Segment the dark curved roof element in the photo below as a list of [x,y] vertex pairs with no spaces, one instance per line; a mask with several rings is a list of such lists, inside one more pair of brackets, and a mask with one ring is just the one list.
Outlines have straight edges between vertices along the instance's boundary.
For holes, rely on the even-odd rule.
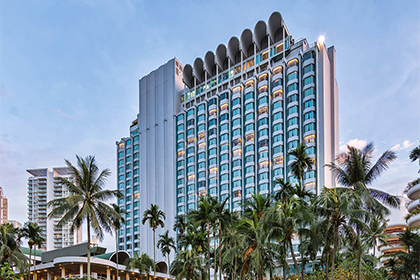
[[228,53],[230,58],[234,64],[238,63],[241,59],[240,52],[240,43],[238,38],[234,36],[231,38],[228,43]]
[[208,73],[212,76],[216,74],[215,67],[216,67],[215,60],[215,55],[212,51],[208,51],[206,54],[204,59],[205,63],[205,67]]
[[272,13],[268,21],[268,29],[270,37],[273,43],[275,43],[281,40],[282,40],[283,35],[282,17],[280,13],[276,11]]
[[241,37],[241,44],[242,50],[244,53],[246,57],[250,56],[253,51],[254,50],[249,50],[251,46],[252,48],[253,42],[253,34],[251,30],[250,29],[246,29],[242,32]]
[[267,34],[267,26],[265,22],[261,20],[259,21],[258,21],[254,28],[255,43],[260,51],[262,48],[262,41]]
[[194,65],[193,70],[194,75],[197,79],[199,83],[203,82],[205,80],[204,67],[204,63],[202,59],[200,58],[196,58],[193,65]]
[[105,260],[109,260],[114,262],[117,263],[117,253],[118,255],[118,264],[124,264],[124,263],[130,256],[127,251],[119,250],[121,251],[116,252],[112,252],[95,256],[96,258],[100,258]]
[[225,45],[220,43],[216,50],[216,62],[222,71],[227,69],[228,68],[227,61],[227,49]]
[[193,69],[191,65],[190,64],[186,64],[183,70],[183,79],[185,84],[190,88],[194,85],[193,80]]

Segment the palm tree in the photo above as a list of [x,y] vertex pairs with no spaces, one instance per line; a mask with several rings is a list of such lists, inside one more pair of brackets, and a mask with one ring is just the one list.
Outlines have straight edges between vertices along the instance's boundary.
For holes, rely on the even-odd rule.
[[111,205],[117,215],[116,215],[112,221],[114,230],[115,231],[116,249],[116,264],[117,280],[119,279],[119,271],[118,267],[119,263],[118,250],[119,252],[118,243],[118,230],[125,224],[125,220],[124,215],[128,212],[123,208],[113,203]]
[[[34,259],[33,263],[34,267],[34,280],[35,280],[36,262],[36,246],[41,246],[45,242],[45,238],[41,237],[43,232],[42,230],[36,223],[30,222],[29,223],[25,223],[23,228],[21,230],[21,237],[27,238],[28,240],[28,245],[30,250],[29,259],[29,263],[31,263],[31,254],[33,246],[34,248]],[[28,277],[29,279],[29,274]]]
[[[412,150],[410,152],[409,159],[413,162],[419,160],[419,166],[420,164],[420,145],[419,143],[419,145]],[[420,173],[420,168],[418,172]],[[420,140],[419,142],[420,143]]]
[[4,263],[8,263],[12,266],[16,266],[20,272],[26,271],[28,264],[27,259],[24,254],[22,254],[19,248],[20,243],[21,243],[18,229],[13,227],[13,225],[9,223],[5,224],[0,224],[0,266],[6,265]]
[[295,237],[297,233],[299,235],[304,235],[306,231],[306,227],[311,220],[311,216],[306,206],[298,196],[292,196],[287,202],[276,202],[264,218],[265,229],[267,230],[269,237],[274,238],[280,245],[282,257],[286,256],[285,248],[289,248],[292,259],[297,270],[299,280],[303,277],[300,271],[293,247],[292,241]]
[[207,269],[207,274],[210,275],[210,260],[211,262],[210,253],[210,235],[211,229],[214,225],[215,219],[215,214],[214,210],[217,203],[217,200],[208,195],[205,196],[201,196],[199,200],[197,210],[191,210],[188,215],[192,222],[203,229],[205,229],[207,234],[207,244],[208,242],[207,251],[207,261],[206,265]]
[[168,260],[168,270],[169,272],[170,264],[170,253],[172,249],[176,252],[175,241],[173,237],[169,237],[169,230],[168,230],[163,234],[159,235],[159,239],[157,245],[158,248],[162,250],[161,251],[164,258],[167,254]]
[[[221,280],[222,278],[222,233],[226,231],[227,227],[231,224],[233,217],[230,212],[229,209],[225,209],[225,207],[229,201],[229,197],[227,197],[223,202],[219,203],[217,203],[214,209],[216,220],[216,224],[215,229],[219,230],[218,231],[218,249],[219,271],[219,279]],[[216,238],[216,234],[214,234],[214,238]],[[215,256],[216,254],[216,249],[215,251]],[[216,272],[215,275],[216,277]]]
[[181,280],[185,279],[190,280],[199,280],[203,279],[206,275],[205,276],[205,271],[202,264],[202,258],[195,254],[194,250],[188,250],[178,253],[171,267],[170,274],[176,276],[175,280]]
[[72,232],[76,229],[81,227],[83,222],[87,222],[87,268],[88,280],[90,280],[90,259],[91,255],[90,248],[91,238],[90,233],[91,227],[100,240],[103,240],[104,230],[111,233],[114,227],[113,222],[119,217],[113,208],[106,204],[105,201],[121,196],[118,190],[104,190],[105,183],[110,175],[109,169],[100,171],[98,167],[94,156],[89,156],[84,159],[76,155],[77,161],[77,167],[72,164],[69,160],[65,160],[68,167],[70,168],[74,181],[71,181],[66,178],[59,179],[62,184],[68,188],[70,195],[67,197],[55,199],[49,202],[47,206],[53,208],[48,216],[49,218],[58,217],[62,217],[57,226],[62,226],[71,221],[71,226],[70,231]]
[[292,172],[301,185],[304,177],[304,173],[311,170],[314,163],[313,159],[308,155],[306,151],[306,147],[305,143],[301,143],[299,146],[289,152],[288,155],[292,155],[294,157],[294,161],[290,164],[291,173]]
[[323,217],[324,219],[323,226],[326,232],[333,231],[333,247],[331,267],[331,279],[334,279],[335,262],[338,248],[339,235],[345,236],[350,240],[354,242],[357,238],[354,226],[359,227],[364,222],[360,219],[367,215],[367,212],[359,208],[362,203],[361,198],[354,192],[345,188],[328,188],[324,187],[321,191],[320,195],[316,198],[315,214]]
[[[370,143],[361,150],[351,146],[347,146],[347,151],[337,156],[336,162],[327,164],[336,180],[342,186],[351,189],[361,196],[365,208],[370,212],[383,216],[390,213],[386,206],[397,208],[400,203],[399,198],[383,191],[367,187],[372,184],[389,166],[396,158],[395,152],[391,150],[384,152],[374,164],[373,161],[373,155],[374,151],[373,144]],[[358,262],[358,279],[360,280],[361,274],[361,253]],[[360,235],[360,231],[357,229],[357,235]]]
[[376,249],[379,241],[382,244],[387,245],[387,241],[386,240],[389,236],[389,235],[385,233],[385,231],[388,225],[386,220],[382,219],[383,218],[377,215],[374,215],[371,220],[367,222],[369,227],[367,232],[366,230],[362,238],[362,242],[365,243],[369,244],[372,249],[373,246],[373,254],[372,254],[375,258],[376,253]]
[[272,200],[270,195],[262,195],[258,193],[252,193],[251,197],[250,198],[246,198],[243,202],[244,216],[245,216],[251,217],[255,211],[256,215],[257,214],[258,219],[260,219],[268,208],[270,207]]
[[136,252],[133,258],[131,258],[127,259],[124,263],[126,267],[126,271],[131,270],[138,269],[140,274],[146,274],[148,280],[150,277],[150,271],[152,267],[155,268],[155,262],[145,253],[143,253],[139,256]]
[[[144,210],[142,222],[143,225],[148,221],[150,229],[151,227],[153,231],[153,244],[154,254],[153,258],[154,264],[156,261],[155,253],[156,249],[156,243],[155,239],[156,235],[156,230],[159,226],[163,228],[164,226],[164,221],[166,217],[165,213],[161,210],[159,210],[159,206],[155,204],[151,204],[150,208],[145,211]],[[156,277],[156,268],[154,265],[154,277]]]
[[179,233],[180,236],[182,236],[185,232],[187,225],[186,215],[182,214],[181,215],[177,215],[175,218],[175,222],[173,228],[174,231]]

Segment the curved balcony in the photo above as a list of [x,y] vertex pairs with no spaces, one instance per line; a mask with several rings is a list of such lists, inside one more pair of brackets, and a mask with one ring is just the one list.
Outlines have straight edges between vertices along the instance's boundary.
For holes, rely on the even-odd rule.
[[384,253],[391,250],[404,250],[404,248],[403,244],[388,244],[390,245],[386,245],[382,246],[379,248],[380,252]]
[[415,215],[410,218],[409,218],[407,222],[410,227],[413,227],[420,226],[420,214],[416,214],[418,215]]
[[411,200],[414,200],[420,197],[420,183],[419,183],[415,185],[408,190],[407,195]]
[[410,212],[412,212],[417,209],[420,204],[420,200],[415,200],[413,201],[412,201],[408,204],[407,209]]

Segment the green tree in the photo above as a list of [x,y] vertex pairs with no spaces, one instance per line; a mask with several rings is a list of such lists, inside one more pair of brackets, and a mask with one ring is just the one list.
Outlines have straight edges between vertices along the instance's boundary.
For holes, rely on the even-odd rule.
[[289,152],[288,155],[290,155],[294,157],[294,159],[290,165],[290,169],[293,174],[299,182],[301,186],[303,183],[304,173],[308,171],[312,170],[313,164],[314,162],[312,158],[307,154],[306,150],[307,146],[303,143],[302,142],[299,146]]
[[[228,196],[224,201],[217,203],[214,209],[215,213],[216,220],[215,223],[215,229],[217,229],[218,233],[217,232],[218,240],[218,258],[217,256],[219,263],[219,279],[222,280],[222,241],[223,235],[226,231],[226,230],[230,225],[232,221],[232,216],[230,211],[226,207],[229,200]],[[216,254],[216,249],[215,251],[215,256]],[[216,235],[213,236],[216,238]]]
[[175,222],[173,228],[174,231],[179,233],[180,237],[181,236],[185,233],[187,225],[188,224],[186,219],[186,215],[182,214],[181,215],[177,215],[175,218]]
[[372,249],[373,247],[373,254],[372,254],[375,258],[376,253],[376,249],[378,245],[378,241],[379,242],[386,245],[387,243],[386,239],[390,236],[384,232],[388,226],[386,221],[381,217],[377,215],[373,215],[371,219],[368,222],[368,226],[369,226],[368,230],[363,233],[362,239],[362,243],[367,243]]
[[[32,261],[31,256],[32,248],[34,248],[34,259],[33,263],[34,269],[34,274],[33,279],[35,280],[36,262],[36,246],[42,246],[42,245],[45,241],[45,240],[42,236],[42,230],[36,223],[30,222],[29,223],[25,223],[23,227],[20,232],[21,232],[21,237],[28,239],[28,245],[30,250],[29,259],[29,263],[33,262]],[[29,278],[30,273],[29,271],[28,280]],[[29,270],[30,272],[30,267]]]
[[124,216],[127,212],[124,208],[120,207],[116,204],[111,204],[111,205],[114,210],[116,214],[113,218],[112,221],[113,227],[115,232],[116,248],[116,267],[117,279],[119,279],[119,267],[118,269],[119,263],[119,257],[118,250],[119,252],[118,243],[118,232],[125,223],[126,222]]
[[211,263],[210,252],[210,236],[211,230],[215,223],[215,207],[217,203],[217,200],[208,195],[205,196],[201,196],[198,202],[197,210],[191,210],[188,215],[192,222],[206,231],[207,237],[207,260],[206,264],[207,270],[207,274],[210,275],[210,267]]
[[171,267],[170,273],[176,277],[175,280],[181,280],[185,279],[190,280],[198,280],[205,279],[206,275],[202,263],[202,258],[197,255],[193,250],[188,250],[178,253]]
[[90,261],[91,256],[90,247],[91,241],[90,230],[93,229],[99,240],[103,240],[104,230],[111,233],[114,228],[113,221],[117,219],[118,215],[111,206],[105,202],[121,195],[118,190],[108,190],[104,189],[107,179],[110,175],[109,169],[100,171],[98,167],[94,156],[89,156],[84,159],[76,155],[77,161],[77,167],[72,164],[69,160],[65,160],[67,165],[70,169],[74,180],[72,181],[66,178],[60,178],[60,183],[68,188],[70,196],[53,200],[48,202],[48,206],[53,208],[48,216],[49,218],[58,217],[62,217],[57,226],[62,226],[71,221],[71,232],[82,226],[82,223],[86,221],[87,227],[87,268],[88,280],[91,278],[90,271],[91,264]]
[[9,223],[5,224],[1,224],[0,227],[0,267],[7,263],[12,266],[16,266],[21,272],[26,271],[28,263],[27,259],[24,254],[21,253],[19,247],[20,243],[21,243],[18,229],[13,227],[13,225]]
[[[156,229],[159,227],[164,227],[164,221],[166,217],[165,213],[161,210],[160,210],[158,205],[154,204],[151,204],[150,208],[144,211],[143,216],[142,222],[143,226],[147,221],[148,223],[150,228],[152,228],[153,232],[153,245],[154,253],[153,260],[155,263],[156,259],[155,253],[156,249]],[[154,266],[154,277],[156,277],[156,266]]]
[[244,216],[251,218],[254,212],[257,214],[258,219],[260,219],[268,208],[269,208],[272,202],[271,196],[267,195],[262,195],[258,193],[252,193],[250,198],[246,198],[243,202]]
[[133,258],[131,258],[127,259],[124,264],[126,267],[126,271],[137,269],[138,269],[140,274],[146,274],[148,279],[150,278],[150,272],[153,266],[154,271],[155,269],[155,262],[145,253],[143,253],[139,256],[136,252]]
[[[409,158],[412,162],[414,162],[418,160],[419,162],[419,166],[420,164],[420,145],[419,143],[419,145],[412,150],[410,151]],[[419,174],[420,172],[420,168],[418,172]],[[419,142],[420,143],[420,140]]]
[[161,250],[163,257],[167,256],[168,258],[168,272],[171,264],[170,261],[170,253],[172,249],[176,252],[175,242],[174,238],[169,236],[169,232],[168,230],[163,234],[159,235],[159,239],[157,245],[157,247]]

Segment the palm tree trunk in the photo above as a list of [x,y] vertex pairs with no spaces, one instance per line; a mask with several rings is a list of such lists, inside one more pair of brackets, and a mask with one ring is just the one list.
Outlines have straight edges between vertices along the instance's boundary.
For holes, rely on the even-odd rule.
[[154,260],[153,258],[154,262],[154,278],[156,278],[156,268],[155,253],[155,248],[156,250],[155,245],[155,228],[153,228],[153,242],[154,246],[153,244],[154,254],[153,252],[154,256]]
[[335,279],[334,278],[335,261],[336,255],[338,244],[338,227],[336,224],[334,227],[334,243],[332,259],[331,272],[331,280]]
[[87,279],[90,280],[91,277],[90,272],[91,267],[90,266],[90,259],[91,255],[90,248],[90,219],[88,214],[87,219],[87,251],[88,249],[87,256]]
[[36,245],[34,245],[34,273],[33,280],[35,280],[36,266]]
[[214,280],[217,280],[217,268],[216,253],[217,249],[216,251],[216,230],[213,231],[214,248]]
[[222,280],[222,267],[221,250],[222,246],[221,245],[221,229],[219,229],[219,245],[218,243],[219,247],[218,249],[219,261],[219,280]]
[[29,280],[30,279],[31,269],[32,264],[31,266],[32,256],[32,246],[28,246],[30,247],[29,262],[29,266],[27,279]]
[[[115,229],[116,239],[116,262],[117,260],[116,267],[116,280],[119,280],[118,261],[119,263],[118,256],[118,231],[119,230]],[[82,279],[82,276],[81,277]]]
[[169,276],[170,272],[169,274],[170,270],[170,257],[168,252],[168,266],[167,273]]
[[358,280],[361,280],[361,262],[362,254],[361,249],[358,253],[358,273],[357,277],[358,275]]
[[301,279],[300,270],[294,253],[292,241],[293,240],[289,239],[289,244],[291,251],[292,258],[296,269],[298,274],[298,279]]
[[326,276],[327,280],[329,279],[329,275],[328,277],[329,273],[329,249],[327,249],[326,254],[326,258],[325,256],[326,260],[325,268]]
[[208,276],[207,276],[210,280],[210,231],[209,224],[207,224],[207,233],[208,245],[208,249],[207,256],[208,254],[207,266]]

